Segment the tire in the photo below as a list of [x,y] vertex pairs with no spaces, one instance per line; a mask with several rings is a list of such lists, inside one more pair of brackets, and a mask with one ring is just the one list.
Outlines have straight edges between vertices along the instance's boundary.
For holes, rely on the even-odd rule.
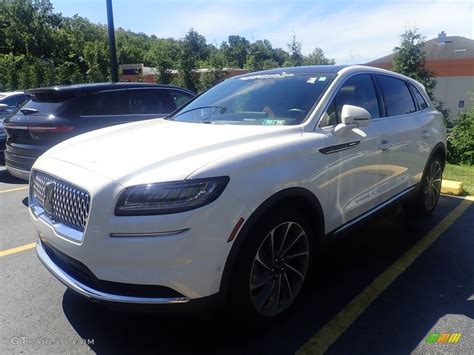
[[235,267],[230,287],[230,301],[231,313],[239,319],[274,319],[286,313],[296,303],[307,280],[311,269],[311,261],[313,254],[314,234],[310,224],[303,214],[295,209],[283,208],[266,214],[248,234]]
[[427,215],[432,214],[436,207],[440,197],[442,177],[444,166],[444,162],[437,154],[430,159],[422,178],[420,190],[411,205],[411,209],[419,213]]

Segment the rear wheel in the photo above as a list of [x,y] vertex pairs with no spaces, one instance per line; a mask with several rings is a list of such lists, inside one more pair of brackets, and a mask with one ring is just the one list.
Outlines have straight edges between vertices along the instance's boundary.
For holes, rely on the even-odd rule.
[[285,209],[264,218],[248,236],[243,251],[235,270],[232,284],[231,297],[233,311],[237,310],[239,317],[266,318],[274,318],[286,312],[296,301],[308,277],[311,262],[313,233],[309,224],[299,213]]
[[434,156],[430,161],[423,176],[420,190],[416,198],[413,202],[413,206],[418,211],[427,214],[431,214],[436,207],[440,196],[443,170],[443,162],[439,156]]

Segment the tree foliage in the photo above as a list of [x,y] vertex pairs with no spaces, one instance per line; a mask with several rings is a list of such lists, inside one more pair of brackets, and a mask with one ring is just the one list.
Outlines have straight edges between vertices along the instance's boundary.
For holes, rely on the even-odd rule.
[[474,107],[466,113],[460,115],[458,119],[455,122],[453,127],[449,129],[447,138],[448,146],[448,161],[451,163],[460,164],[474,165]]
[[309,54],[309,55],[304,57],[304,64],[307,65],[334,65],[335,63],[335,59],[326,57],[323,50],[321,48],[317,47]]
[[[91,82],[101,82],[110,80],[107,26],[93,23],[86,18],[79,16],[67,17],[55,12],[50,0],[17,0],[0,2],[0,90],[24,89],[49,85]],[[156,68],[158,82],[179,84],[193,90],[204,90],[227,77],[229,72],[225,68],[243,68],[251,70],[269,69],[286,65],[296,66],[306,64],[334,64],[334,60],[328,60],[320,49],[306,57],[302,56],[301,45],[294,35],[287,51],[281,48],[273,48],[272,44],[266,39],[251,42],[244,37],[237,35],[231,35],[219,46],[207,43],[206,38],[191,28],[181,39],[163,38],[136,32],[117,27],[116,36],[117,60],[119,64],[144,63],[144,65]],[[209,69],[200,76],[195,73],[200,67]]]
[[406,30],[401,36],[401,41],[399,46],[395,47],[393,59],[393,69],[394,71],[410,77],[418,81],[423,84],[430,98],[433,99],[433,91],[436,85],[434,74],[427,69],[425,65],[426,55],[423,50],[424,44],[424,37],[419,33],[417,28]]

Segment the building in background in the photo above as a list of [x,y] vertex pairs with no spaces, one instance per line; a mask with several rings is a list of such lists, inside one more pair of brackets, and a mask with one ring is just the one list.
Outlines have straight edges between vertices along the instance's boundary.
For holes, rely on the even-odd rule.
[[[432,39],[425,42],[424,50],[426,54],[426,65],[427,69],[434,73],[437,83],[434,93],[435,98],[443,103],[450,112],[450,119],[454,119],[458,117],[459,113],[469,110],[474,104],[474,40],[468,38],[457,36],[449,36],[443,31],[438,36],[438,38]],[[366,65],[387,69],[392,69],[393,53],[368,63]]]

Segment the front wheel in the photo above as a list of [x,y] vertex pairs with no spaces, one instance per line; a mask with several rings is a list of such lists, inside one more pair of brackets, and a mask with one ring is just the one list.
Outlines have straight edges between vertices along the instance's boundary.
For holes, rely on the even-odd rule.
[[259,224],[247,237],[242,256],[236,267],[234,281],[232,285],[233,304],[242,314],[263,318],[274,318],[288,310],[298,297],[308,276],[312,254],[311,241],[313,234],[310,226],[302,216],[294,212],[283,211],[264,218]]

